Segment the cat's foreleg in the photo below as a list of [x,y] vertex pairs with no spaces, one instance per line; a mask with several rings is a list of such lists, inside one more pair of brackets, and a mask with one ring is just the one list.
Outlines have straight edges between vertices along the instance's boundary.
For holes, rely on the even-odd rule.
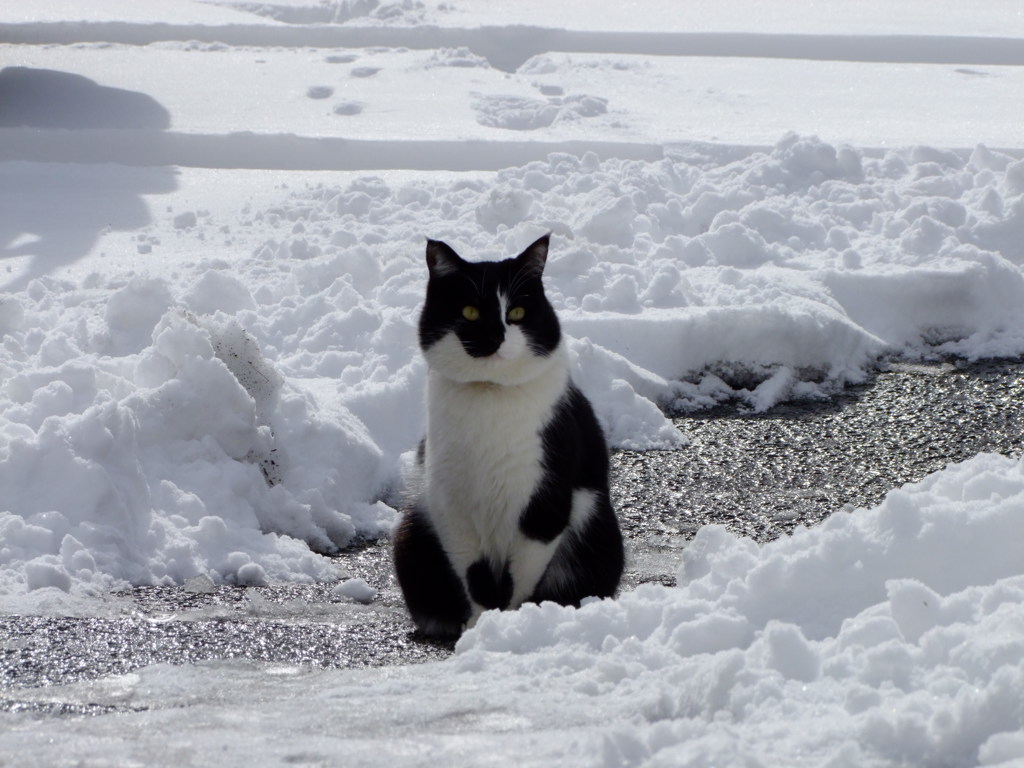
[[480,556],[466,569],[466,585],[471,605],[471,616],[466,628],[473,627],[483,611],[493,609],[504,610],[510,606],[513,596],[513,577],[509,562],[496,564],[484,556]]
[[517,608],[532,595],[548,567],[563,538],[562,533],[549,541],[540,541],[521,534],[517,539],[511,559],[510,569],[513,587],[509,608]]
[[410,613],[418,628],[428,635],[445,636],[458,636],[471,614],[471,605],[458,571],[454,567],[433,523],[420,504],[406,510],[394,536],[393,553],[396,575]]
[[512,563],[513,591],[511,606],[518,607],[532,595],[550,563],[573,519],[584,513],[577,507],[593,505],[588,493],[574,492],[564,486],[552,484],[538,489],[520,517],[516,539],[511,559]]
[[468,617],[463,626],[463,630],[473,627],[484,611],[491,609],[502,609],[508,606],[511,595],[511,578],[506,564],[495,565],[484,554],[481,540],[472,527],[465,525],[443,525],[444,548],[455,573],[459,574],[462,590],[468,599]]

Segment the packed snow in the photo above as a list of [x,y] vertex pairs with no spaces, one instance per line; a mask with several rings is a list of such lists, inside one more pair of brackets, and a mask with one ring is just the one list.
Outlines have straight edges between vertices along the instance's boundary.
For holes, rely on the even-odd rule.
[[[576,377],[617,448],[680,448],[687,440],[664,414],[726,403],[759,412],[791,398],[826,398],[866,377],[881,357],[1024,355],[1023,11],[1014,2],[869,4],[797,3],[769,12],[763,3],[628,4],[598,15],[586,3],[402,2],[46,2],[3,5],[0,14],[0,232],[0,612],[97,612],[124,585],[338,581],[344,574],[325,554],[392,529],[409,454],[422,433],[423,366],[414,331],[423,291],[425,237],[444,239],[470,258],[503,258],[552,231],[546,287],[564,322]],[[983,455],[893,493],[876,509],[838,512],[823,525],[762,546],[708,526],[684,550],[676,589],[651,585],[576,610],[547,605],[485,616],[447,663],[348,673],[227,663],[145,669],[125,677],[19,693],[19,697],[144,709],[71,722],[4,713],[0,749],[43,765],[68,759],[195,764],[227,745],[231,764],[301,759],[342,764],[488,763],[513,753],[522,765],[998,765],[1024,761],[1024,469],[1018,459]],[[374,589],[355,578],[334,587],[338,599],[373,602]]]

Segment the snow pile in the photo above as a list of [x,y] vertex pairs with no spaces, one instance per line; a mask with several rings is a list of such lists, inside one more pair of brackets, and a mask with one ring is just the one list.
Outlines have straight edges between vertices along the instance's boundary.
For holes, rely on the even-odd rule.
[[[67,350],[53,353],[52,365],[11,371],[2,388],[8,400],[0,433],[0,485],[4,490],[0,527],[0,590],[14,594],[43,587],[97,591],[124,584],[180,583],[202,574],[221,582],[259,584],[272,580],[323,580],[337,576],[330,563],[309,550],[330,551],[346,544],[357,534],[380,535],[391,518],[391,509],[372,503],[382,484],[380,453],[356,420],[342,409],[319,405],[312,394],[284,383],[237,323],[208,318],[201,322],[175,309],[161,315],[170,300],[165,283],[137,280],[111,296],[106,308],[106,337],[112,350],[143,349],[137,354],[65,358]],[[35,329],[21,337],[27,344],[61,346],[68,339],[45,338]],[[7,347],[27,353],[12,337]],[[150,342],[141,341],[151,327]]]
[[[555,233],[546,284],[568,334],[578,382],[593,401],[613,445],[634,448],[675,447],[685,441],[661,409],[697,409],[732,399],[758,411],[793,397],[825,397],[862,378],[880,354],[992,356],[1024,354],[1024,163],[981,146],[968,156],[930,148],[871,153],[791,135],[766,152],[704,146],[677,147],[656,163],[561,154],[491,175],[353,177],[344,185],[317,184],[278,193],[276,203],[230,210],[170,209],[131,241],[133,252],[162,257],[169,245],[204,257],[149,260],[147,274],[113,268],[71,280],[43,276],[0,298],[0,528],[0,589],[12,595],[45,586],[97,592],[122,583],[178,583],[202,573],[221,583],[330,578],[334,570],[317,554],[387,531],[395,512],[379,501],[400,489],[401,458],[422,436],[423,366],[414,329],[425,282],[423,236],[445,239],[471,259],[512,255],[545,230]],[[204,256],[211,251],[232,255],[230,262]]]
[[[595,601],[577,610],[548,603],[505,613],[487,612],[446,662],[381,670],[335,672],[221,661],[193,667],[157,666],[102,680],[18,692],[26,700],[129,708],[135,711],[91,718],[66,719],[11,716],[0,734],[0,749],[46,763],[68,755],[123,763],[145,753],[167,766],[224,748],[234,763],[312,761],[357,766],[438,763],[476,766],[510,754],[522,765],[665,766],[688,765],[754,766],[1019,765],[1024,755],[1024,470],[1021,460],[984,454],[891,493],[878,508],[836,514],[822,525],[761,546],[716,527],[705,528],[685,553],[676,588],[648,584],[615,600]],[[358,599],[358,585],[347,582],[335,592]]]
[[[862,376],[881,353],[995,355],[1024,352],[1024,279],[1020,272],[1024,228],[1023,163],[980,146],[969,157],[924,147],[878,155],[791,134],[767,152],[705,146],[677,147],[663,161],[649,162],[556,154],[543,161],[501,171],[493,179],[406,183],[395,190],[381,179],[362,178],[345,187],[300,192],[281,206],[281,214],[298,222],[299,233],[268,242],[263,253],[312,261],[303,272],[308,283],[318,257],[332,259],[341,281],[348,272],[366,310],[382,313],[367,326],[399,335],[418,305],[424,279],[420,255],[423,233],[447,240],[470,257],[496,258],[513,253],[544,229],[555,233],[547,287],[570,335],[587,342],[574,347],[585,380],[616,446],[663,447],[677,444],[670,428],[645,408],[610,394],[612,381],[623,381],[642,399],[688,409],[739,396],[760,411],[790,396],[827,395]],[[359,368],[362,379],[383,363],[390,377],[417,376],[414,344],[381,360],[376,336],[370,365]],[[401,318],[386,313],[394,305],[409,309]],[[306,354],[314,369],[326,370],[320,359]]]
[[597,702],[612,700],[623,716],[637,715],[644,725],[615,725],[603,743],[603,765],[755,765],[994,764],[1024,756],[1024,553],[1024,465],[1017,459],[984,455],[891,493],[877,509],[835,515],[819,527],[759,547],[716,526],[705,527],[685,551],[676,589],[647,585],[614,601],[597,602],[577,611],[549,604],[525,607],[514,614],[489,613],[459,642],[456,668],[508,665]]

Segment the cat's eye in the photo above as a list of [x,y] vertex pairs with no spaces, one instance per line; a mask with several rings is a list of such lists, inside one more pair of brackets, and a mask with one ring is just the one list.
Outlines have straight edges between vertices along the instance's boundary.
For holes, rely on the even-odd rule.
[[480,316],[480,312],[478,308],[472,305],[468,305],[463,308],[462,313],[463,317],[467,320],[472,321],[478,320]]
[[515,307],[508,311],[507,317],[510,322],[518,322],[523,320],[525,316],[525,309],[522,307]]

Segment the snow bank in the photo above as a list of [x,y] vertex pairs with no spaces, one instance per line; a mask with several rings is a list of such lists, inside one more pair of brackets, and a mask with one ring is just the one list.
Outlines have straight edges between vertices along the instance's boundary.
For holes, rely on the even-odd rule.
[[[301,234],[268,241],[263,253],[312,260],[304,274],[312,276],[317,257],[333,259],[335,275],[348,272],[366,307],[418,307],[423,278],[419,255],[424,231],[482,259],[505,256],[545,229],[555,234],[547,288],[587,363],[580,368],[616,445],[663,447],[677,443],[664,422],[642,407],[631,417],[633,399],[613,396],[610,384],[621,380],[642,399],[688,409],[739,395],[760,411],[789,396],[827,395],[846,382],[857,381],[880,353],[989,355],[1016,354],[1024,348],[1020,330],[1024,295],[1019,238],[1024,229],[1024,199],[1017,180],[1023,166],[1008,156],[979,147],[970,157],[924,147],[877,155],[790,134],[768,152],[705,146],[678,147],[659,163],[552,154],[547,160],[501,171],[492,178],[466,178],[441,184],[411,182],[394,189],[381,179],[363,178],[345,187],[301,191],[281,206],[281,215],[297,221]],[[413,345],[389,351],[387,370],[417,375]],[[396,340],[408,321],[388,315]]]
[[[880,354],[992,356],[1024,354],[1024,163],[980,146],[968,157],[928,147],[874,154],[791,134],[767,152],[704,146],[679,147],[657,162],[560,155],[490,175],[415,176],[399,182],[373,176],[279,192],[277,203],[257,207],[166,210],[126,244],[131,256],[73,280],[42,276],[0,298],[0,463],[1,589],[13,595],[40,587],[100,591],[121,583],[179,583],[200,573],[227,582],[331,578],[331,565],[315,554],[387,531],[395,512],[379,501],[400,487],[400,458],[421,436],[424,368],[416,347],[415,325],[424,285],[423,236],[446,239],[471,258],[496,258],[513,253],[545,230],[554,232],[547,290],[563,317],[580,384],[592,399],[613,445],[634,448],[675,447],[685,442],[661,408],[694,409],[733,399],[757,411],[793,397],[824,397],[861,378]],[[193,259],[163,258],[166,248],[181,249]],[[257,245],[241,253],[235,239]]]
[[863,765],[913,763],[935,765],[993,764],[1024,756],[1024,710],[1019,693],[1024,680],[1024,465],[1018,460],[987,454],[890,493],[878,508],[834,515],[819,527],[760,547],[717,526],[705,527],[683,553],[678,589],[647,585],[614,601],[595,602],[578,611],[547,604],[507,614],[489,613],[459,642],[456,669],[507,664],[573,689],[584,698],[610,699],[644,723],[614,725],[602,744],[602,765]]
[[[391,520],[392,510],[373,502],[384,482],[379,450],[356,419],[339,406],[320,405],[313,394],[284,382],[234,320],[197,319],[177,309],[162,313],[170,299],[165,283],[137,280],[112,295],[107,305],[105,338],[113,352],[145,346],[138,354],[101,356],[86,362],[78,357],[12,374],[4,385],[7,402],[0,434],[0,487],[4,488],[0,526],[0,598],[45,587],[92,592],[130,584],[181,583],[200,574],[222,583],[261,584],[271,580],[326,580],[338,575],[328,561],[309,550],[333,551],[358,535],[379,535]],[[140,341],[147,326],[152,328],[149,343]]]
[[43,763],[71,755],[121,763],[144,753],[166,766],[223,748],[230,764],[311,761],[354,766],[423,764],[424,755],[443,764],[478,765],[509,754],[521,765],[662,766],[692,765],[763,766],[1019,765],[1024,756],[1024,481],[1024,462],[985,454],[890,493],[879,507],[836,514],[823,524],[761,546],[716,527],[705,528],[684,552],[677,587],[645,585],[614,600],[594,601],[577,610],[546,604],[504,613],[490,612],[460,640],[455,657],[444,662],[383,670],[337,671],[219,662],[192,667],[155,666],[124,676],[18,693],[25,700],[130,708],[135,711],[68,720],[4,715],[0,749]]

